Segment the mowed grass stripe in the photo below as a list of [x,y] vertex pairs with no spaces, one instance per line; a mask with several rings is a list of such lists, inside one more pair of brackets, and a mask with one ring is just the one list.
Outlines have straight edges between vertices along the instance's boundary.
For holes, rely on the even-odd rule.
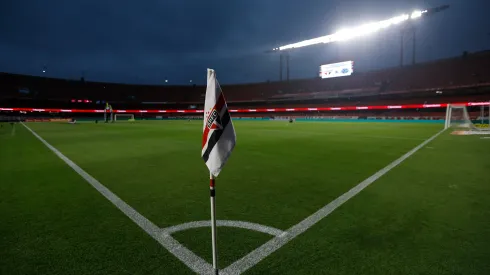
[[474,137],[454,136],[447,132],[430,144],[430,148],[423,149],[400,165],[322,221],[247,272],[247,274],[421,274],[490,274],[489,256],[490,234],[490,202],[487,195],[490,191],[490,186],[488,178],[490,147],[487,141]]
[[180,274],[191,274],[190,270],[135,225],[107,201],[25,129],[17,125],[15,137],[0,136],[0,233],[0,274],[148,274],[152,273],[163,274],[170,271]]
[[[217,181],[218,219],[243,220],[285,229],[295,224],[420,143],[419,139],[425,139],[436,133],[440,126],[428,125],[380,125],[328,123],[297,123],[292,125],[282,122],[253,122],[235,121],[238,139],[236,148],[229,162]],[[164,122],[138,122],[134,124],[87,124],[75,125],[37,124],[32,126],[35,131],[146,217],[161,227],[172,226],[180,223],[209,219],[209,207],[207,187],[208,173],[200,155],[202,122],[168,121]],[[383,135],[414,138],[414,140],[361,138],[355,135],[362,132]],[[302,133],[303,130],[328,134],[324,135]],[[332,136],[327,133],[338,133],[343,135]]]
[[[405,125],[377,124],[299,123],[292,125],[286,123],[248,122],[236,122],[239,144],[218,182],[218,218],[251,221],[285,229],[297,223],[378,170],[419,144],[421,139],[426,139],[436,133],[440,126],[409,124]],[[84,169],[97,178],[141,213],[163,227],[196,220],[209,219],[209,206],[207,188],[207,172],[199,155],[200,147],[201,123],[177,121],[149,123],[98,125],[93,124],[73,125],[35,124],[35,130]],[[179,236],[179,240],[200,252],[209,250],[198,240],[209,238],[201,235],[204,230],[191,231]],[[248,233],[228,234],[238,246],[242,243],[243,247],[252,249],[262,244],[262,237],[253,242],[241,243],[240,238],[247,238]],[[247,251],[243,249],[224,253],[224,263],[230,263],[234,257],[241,256]],[[362,138],[362,134],[397,137],[393,139]],[[204,257],[210,253],[198,253]]]
[[275,251],[307,230],[326,217],[331,213],[355,196],[381,177],[392,170],[440,135],[445,130],[441,130],[436,134],[414,148],[382,169],[378,171],[369,177],[319,210],[287,230],[284,235],[278,236],[273,239],[252,252],[229,267],[225,269],[225,273],[235,274],[239,274],[251,268]]
[[[457,137],[447,134],[391,172],[319,223],[247,272],[251,274],[488,274],[488,227],[489,205],[485,199],[488,192],[489,142],[476,137]],[[236,122],[241,149],[236,151],[219,179],[218,200],[218,219],[247,220],[285,229],[316,211],[315,203],[324,205],[328,199],[344,192],[364,173],[368,176],[420,143],[417,139],[425,139],[437,132],[438,125],[363,124],[360,128],[354,124],[328,123],[300,123]],[[61,150],[79,158],[104,177],[113,178],[112,186],[123,199],[135,202],[137,210],[143,209],[161,224],[173,224],[209,218],[206,169],[199,157],[199,148],[201,123],[176,122],[99,125],[36,124],[46,139],[60,144]],[[115,265],[109,260],[101,264],[50,242],[41,244],[41,253],[32,252],[25,264],[14,262],[25,270],[16,269],[10,264],[4,274],[25,274],[41,265],[40,273],[61,274],[125,274],[123,269],[112,269]],[[231,229],[224,231],[224,248],[231,250],[234,246],[253,247],[262,241],[262,235]],[[188,231],[177,237],[184,243],[188,242],[201,254],[207,255],[209,233],[203,230]],[[150,251],[149,261],[162,261],[175,274],[190,272],[171,255],[156,259]],[[81,260],[75,263],[68,255],[60,258],[70,267],[62,269],[54,263],[53,272],[43,265],[52,255],[70,253]],[[105,254],[95,247],[95,257],[103,258],[113,250],[106,242],[119,241],[114,237],[102,243]],[[134,269],[129,268],[126,273],[167,273],[168,269],[140,269],[141,264]],[[246,249],[222,252],[226,263],[246,253]],[[4,136],[0,130],[0,161],[5,164]],[[15,213],[6,214],[2,195],[2,221],[14,220]],[[398,137],[394,139],[362,138],[363,134]],[[10,249],[1,260],[2,267],[14,257]],[[116,255],[123,254],[135,247],[132,243],[125,250],[115,245]],[[25,211],[19,211],[23,220],[36,219],[37,210],[29,217]],[[31,243],[39,237],[32,233],[22,237]],[[122,262],[121,266],[126,270],[127,259],[123,256],[114,256]],[[204,170],[203,181],[185,182],[197,179],[200,169]],[[9,233],[2,240],[2,247],[10,243]],[[0,175],[0,186],[4,187],[5,168]],[[34,231],[47,232],[51,225],[44,222],[44,229]],[[91,222],[87,216],[74,224]],[[62,236],[70,229],[77,226],[65,226]],[[13,184],[7,185],[9,190],[1,190],[3,194],[10,192]],[[60,251],[45,253],[43,247]],[[63,181],[55,184],[58,189],[67,183]],[[2,233],[7,232],[8,225],[2,225]],[[30,200],[17,195],[23,203]],[[202,199],[203,209],[196,208]],[[70,269],[80,265],[81,271]],[[142,231],[138,239],[146,237]],[[96,247],[98,241],[89,243]],[[161,221],[170,216],[169,222]]]
[[170,236],[163,234],[162,230],[147,219],[118,197],[98,181],[72,161],[65,156],[58,150],[48,143],[41,137],[26,125],[22,123],[23,126],[27,129],[39,140],[61,159],[87,182],[129,218],[148,234],[189,267],[193,271],[201,273],[207,273],[212,272],[212,266],[197,256],[192,252],[184,248],[174,239]]

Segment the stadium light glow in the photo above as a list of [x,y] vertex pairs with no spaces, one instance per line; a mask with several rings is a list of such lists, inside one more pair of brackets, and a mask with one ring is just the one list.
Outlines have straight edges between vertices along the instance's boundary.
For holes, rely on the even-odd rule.
[[417,10],[409,14],[405,14],[388,19],[377,22],[364,24],[358,27],[353,28],[343,29],[332,34],[299,42],[282,46],[277,48],[274,48],[273,51],[279,51],[302,47],[309,46],[317,44],[325,44],[340,41],[344,41],[363,36],[376,32],[394,25],[397,25],[403,22],[410,20],[414,20],[418,18],[422,17],[423,14],[429,12],[426,10]]

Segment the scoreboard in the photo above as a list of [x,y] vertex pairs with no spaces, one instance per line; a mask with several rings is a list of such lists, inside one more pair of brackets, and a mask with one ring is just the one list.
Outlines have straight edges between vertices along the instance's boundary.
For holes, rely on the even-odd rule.
[[354,63],[353,61],[346,61],[344,62],[334,63],[322,65],[321,64],[320,69],[319,76],[322,78],[332,78],[336,77],[349,76],[353,73],[354,69],[353,67]]

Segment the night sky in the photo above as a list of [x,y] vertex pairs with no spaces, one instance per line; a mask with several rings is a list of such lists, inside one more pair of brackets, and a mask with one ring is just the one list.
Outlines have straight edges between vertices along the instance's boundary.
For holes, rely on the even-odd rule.
[[[214,68],[221,83],[236,83],[259,82],[277,80],[279,75],[279,56],[263,52],[274,47],[332,33],[344,27],[354,27],[365,22],[382,20],[418,9],[429,8],[447,4],[451,5],[450,9],[416,22],[417,32],[417,61],[421,62],[459,55],[464,51],[474,52],[490,48],[490,0],[280,0],[208,0],[149,0],[137,1],[121,0],[117,1],[97,0],[0,0],[0,71],[62,78],[79,79],[83,74],[87,81],[97,81],[145,84],[164,84],[164,79],[168,78],[170,84],[205,83],[207,67]],[[364,38],[351,41],[299,49],[291,52],[291,78],[308,78],[317,76],[320,64],[354,59],[358,72],[399,65],[400,34],[398,29],[390,29]],[[407,63],[411,60],[411,42],[408,35],[405,42]],[[45,66],[46,73],[41,73]]]

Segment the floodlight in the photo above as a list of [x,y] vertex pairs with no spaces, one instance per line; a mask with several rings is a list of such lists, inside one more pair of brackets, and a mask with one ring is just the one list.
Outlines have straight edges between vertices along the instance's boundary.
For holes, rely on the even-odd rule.
[[314,45],[323,43],[324,44],[340,41],[345,41],[354,38],[367,35],[389,27],[393,25],[397,25],[407,21],[416,19],[422,17],[423,14],[428,12],[428,10],[416,10],[409,14],[404,14],[385,20],[364,24],[358,27],[354,28],[343,29],[332,34],[320,37],[302,41],[296,43],[290,44],[276,48],[273,48],[273,51],[280,51]]
[[427,12],[427,10],[423,11],[417,11],[419,10],[415,11],[411,14],[411,19],[415,19],[421,17],[423,13]]

